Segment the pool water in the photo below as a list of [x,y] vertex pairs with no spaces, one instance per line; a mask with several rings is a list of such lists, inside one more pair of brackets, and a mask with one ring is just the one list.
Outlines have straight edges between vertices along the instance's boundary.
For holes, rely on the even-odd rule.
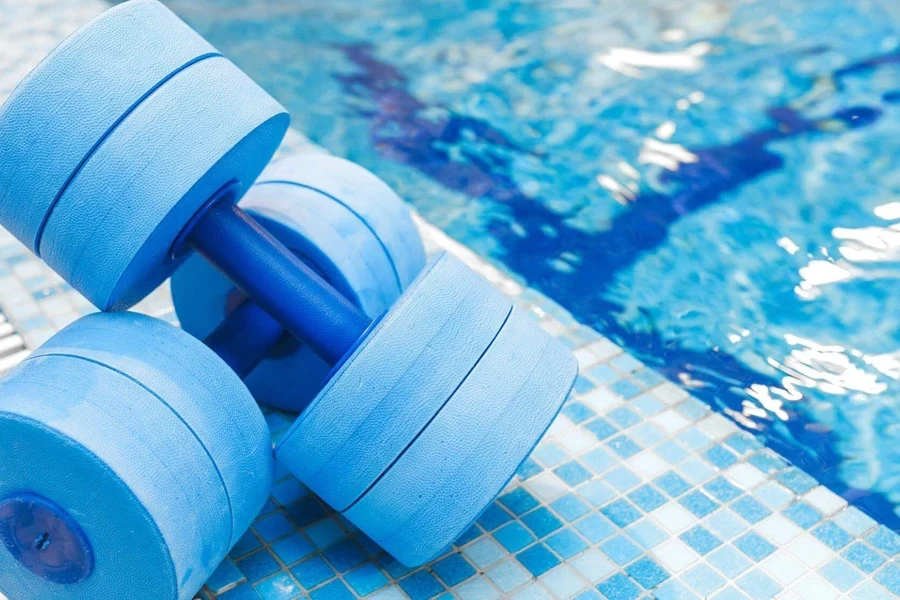
[[888,525],[900,527],[900,102],[900,5],[890,0],[634,0],[478,0],[425,3],[394,0],[299,2],[292,0],[171,0],[167,3],[290,109],[296,126],[318,144],[373,169],[413,203],[427,219],[557,302],[699,397],[730,415],[779,452]]

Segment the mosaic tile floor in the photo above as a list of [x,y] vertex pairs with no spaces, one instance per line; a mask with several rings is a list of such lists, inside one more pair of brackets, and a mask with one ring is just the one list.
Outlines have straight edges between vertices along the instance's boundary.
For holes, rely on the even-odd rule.
[[[550,300],[517,284],[425,222],[420,226],[430,252],[447,249],[461,257],[532,313],[546,329],[573,349],[582,369],[574,394],[546,437],[506,491],[447,554],[425,568],[409,571],[390,559],[288,475],[281,474],[263,514],[202,591],[201,598],[226,600],[310,598],[314,600],[460,598],[464,600],[566,598],[624,600],[649,597],[661,600],[771,598],[880,600],[900,596],[900,537],[851,506],[739,428],[590,329],[579,324]],[[61,327],[93,308],[7,234],[0,230],[0,306],[19,334],[0,322],[8,349],[0,353],[0,369],[8,368]],[[26,4],[0,0],[0,99],[9,93],[17,81],[64,35],[105,7],[96,0],[34,0]],[[142,311],[174,321],[167,290],[162,288],[138,307]],[[275,438],[285,431],[291,417],[273,411],[266,416]],[[300,134],[290,134],[283,152],[316,151]]]

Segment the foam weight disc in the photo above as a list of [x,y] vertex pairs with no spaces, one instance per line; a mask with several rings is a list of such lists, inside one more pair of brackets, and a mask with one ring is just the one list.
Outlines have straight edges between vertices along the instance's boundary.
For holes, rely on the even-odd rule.
[[519,309],[514,309],[508,320],[480,361],[436,416],[368,492],[343,514],[374,541],[407,566],[418,566],[436,557],[469,528],[481,513],[503,489],[549,427],[569,393],[577,374],[577,365],[570,352],[545,332]]
[[343,510],[359,498],[396,459],[449,399],[490,345],[510,313],[511,302],[450,254],[443,254],[433,261],[387,314],[374,326],[280,441],[275,455],[289,470],[336,510]]
[[0,223],[31,249],[37,251],[37,241],[42,225],[59,195],[91,151],[146,95],[176,73],[199,60],[217,55],[216,50],[156,0],[134,0],[108,10],[78,30],[61,44],[20,83],[0,110],[0,156]]
[[[233,531],[233,507],[242,504],[226,491],[220,467],[227,462],[196,435],[206,424],[191,421],[189,411],[176,412],[187,398],[216,396],[221,403],[256,411],[251,397],[224,364],[196,378],[181,378],[190,368],[185,366],[168,373],[171,383],[182,387],[165,397],[127,373],[139,371],[137,350],[119,364],[111,353],[106,362],[80,355],[78,340],[86,341],[96,331],[89,328],[81,331],[63,330],[68,339],[57,347],[54,340],[5,376],[0,384],[0,453],[8,458],[0,463],[0,507],[23,496],[42,498],[60,508],[88,542],[94,569],[84,573],[84,561],[60,565],[59,557],[73,556],[68,537],[58,541],[53,535],[42,536],[48,545],[44,554],[27,553],[24,561],[13,552],[0,550],[0,588],[12,598],[75,599],[127,597],[151,600],[190,600],[218,565],[241,532]],[[136,314],[105,315],[83,318],[124,337],[153,320]],[[243,473],[258,511],[264,498],[256,489],[268,485],[272,472],[271,455],[262,451],[257,472]],[[162,323],[167,330],[156,330],[172,344],[183,341],[194,357],[205,349],[190,347],[197,342],[175,328]],[[152,346],[145,346],[143,357],[148,372],[171,368],[166,358],[160,360]],[[10,512],[0,510],[0,535],[10,536]],[[84,577],[61,581],[79,566]],[[224,428],[206,433],[223,437],[232,433]],[[55,572],[56,582],[38,575]],[[35,565],[35,557],[48,563]]]
[[[407,285],[406,271],[420,272],[425,263],[423,245],[404,202],[374,175],[342,159],[325,155],[312,162],[305,155],[281,160],[269,165],[239,204],[258,222],[371,318],[376,318],[390,307]],[[318,392],[331,368],[306,346],[287,336],[244,381],[259,403],[300,412]],[[217,327],[242,296],[220,272],[199,256],[192,256],[172,275],[171,288],[176,312],[183,328],[202,340]],[[344,197],[337,198],[324,194],[316,189],[347,172],[362,171],[351,181],[361,189],[341,188]],[[378,211],[389,217],[369,224],[359,215]],[[401,238],[402,244],[387,244]]]
[[102,310],[124,309],[136,303],[165,280],[178,265],[171,252],[175,239],[197,210],[223,185],[235,180],[248,189],[277,148],[290,122],[284,109],[232,63],[218,56],[197,63],[175,75],[134,109],[89,157],[63,194],[48,218],[39,249],[44,260],[76,289]]
[[361,166],[348,160],[324,154],[306,154],[279,161],[269,166],[259,178],[258,184],[271,185],[284,184],[304,188],[317,195],[329,198],[340,205],[349,213],[338,227],[338,231],[360,230],[358,225],[349,223],[350,218],[364,226],[384,249],[382,254],[390,260],[390,268],[400,289],[405,290],[420,273],[426,262],[424,249],[417,230],[404,203],[386,183]]
[[247,402],[248,395],[245,387],[235,373],[200,341],[161,320],[129,312],[88,315],[69,325],[33,353],[33,357],[48,355],[70,355],[110,366],[149,390],[185,423],[212,460],[231,507],[233,535],[229,542],[229,549],[252,523],[268,496],[273,466],[270,435],[266,422],[254,402]]

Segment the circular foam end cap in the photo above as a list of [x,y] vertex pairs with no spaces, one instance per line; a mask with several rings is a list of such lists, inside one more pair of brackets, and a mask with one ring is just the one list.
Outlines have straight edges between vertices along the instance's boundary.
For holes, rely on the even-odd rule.
[[41,258],[101,310],[127,309],[162,283],[179,264],[172,256],[173,243],[194,214],[217,191],[233,181],[248,189],[278,147],[290,120],[282,107],[234,65],[221,57],[211,57],[182,70],[140,103],[92,153],[56,204],[47,221],[40,245]]
[[547,430],[569,394],[577,374],[577,364],[570,352],[545,332],[519,309],[515,309],[485,354],[436,416],[374,485],[343,514],[372,539],[405,565],[418,566],[436,557],[469,528],[488,505],[504,488]]
[[116,598],[127,592],[130,596],[168,600],[190,599],[224,557],[233,531],[222,484],[217,484],[213,467],[172,414],[146,389],[106,367],[76,357],[46,356],[27,360],[3,380],[0,407],[0,499],[7,500],[26,492],[48,499],[72,517],[88,541],[95,556],[95,566],[87,579],[62,585],[25,566],[16,554],[0,548],[0,589],[13,598]]
[[155,0],[135,0],[110,9],[79,29],[55,49],[20,83],[0,109],[0,137],[3,141],[3,159],[0,163],[0,223],[32,250],[37,250],[37,240],[44,223],[58,197],[92,151],[143,98],[174,75],[198,60],[217,54],[216,50],[160,3]]
[[299,479],[334,508],[342,511],[359,498],[395,461],[452,396],[489,348],[511,312],[511,302],[456,258],[444,253],[433,261],[382,320],[378,322],[283,437],[276,450],[276,457]]
[[[376,318],[392,305],[406,286],[406,277],[398,272],[397,264],[417,273],[424,267],[424,250],[406,205],[374,175],[355,165],[334,157],[326,156],[311,163],[304,157],[292,157],[271,164],[239,204],[280,241],[371,318]],[[307,347],[287,337],[244,381],[259,403],[300,412],[320,390],[331,368]],[[171,288],[176,312],[183,328],[201,340],[209,335],[242,298],[227,279],[200,256],[192,256],[172,275]],[[330,181],[348,169],[347,164],[355,171],[363,171],[352,182],[356,187],[344,186],[341,198],[326,195],[316,189],[317,182]],[[372,225],[359,215],[378,211],[385,216]],[[404,244],[387,243],[401,238]]]
[[81,318],[60,331],[33,353],[32,357],[61,355],[75,356],[107,366],[147,389],[182,423],[213,463],[217,479],[224,487],[231,513],[233,535],[229,543],[233,545],[250,525],[268,497],[274,466],[270,433],[264,418],[243,383],[226,364],[199,340],[161,320],[130,312],[116,313],[95,313]]

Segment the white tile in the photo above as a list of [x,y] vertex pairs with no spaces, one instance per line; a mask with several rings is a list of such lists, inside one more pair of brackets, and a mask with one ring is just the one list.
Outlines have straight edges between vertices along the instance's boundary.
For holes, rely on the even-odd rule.
[[603,386],[600,386],[580,398],[583,403],[594,410],[597,414],[601,415],[625,403],[620,397]]
[[762,562],[760,566],[763,571],[786,586],[789,586],[808,572],[808,567],[790,555],[787,551],[782,549],[777,551]]
[[804,533],[791,543],[788,547],[792,554],[810,567],[815,568],[823,564],[828,560],[834,557],[836,553],[817,539],[806,533]]
[[622,349],[610,341],[604,338],[590,344],[587,348],[594,357],[596,362],[605,362],[614,357],[623,353]]
[[675,502],[670,502],[655,511],[654,516],[665,529],[673,534],[677,534],[696,524],[698,520],[696,516]]
[[544,502],[549,502],[568,492],[568,485],[552,471],[544,471],[538,475],[527,480],[523,485],[540,500]]
[[572,455],[577,455],[591,447],[600,444],[595,436],[585,429],[580,427],[574,427],[557,438],[556,441],[568,451]]
[[671,406],[679,403],[688,397],[688,393],[678,386],[670,382],[665,382],[651,391],[651,394],[666,404]]
[[672,434],[684,428],[691,422],[675,410],[668,409],[652,417],[651,420],[666,432]]
[[748,463],[737,463],[725,471],[725,476],[738,486],[746,490],[754,487],[768,478],[764,475],[760,470]]
[[564,563],[539,577],[539,581],[552,592],[555,598],[571,598],[581,591],[588,587],[587,583],[581,580],[573,570],[573,569]]
[[652,479],[666,471],[669,467],[668,463],[654,453],[648,450],[644,450],[627,460],[626,465],[639,476],[646,480]]
[[809,575],[795,584],[791,590],[804,600],[834,600],[841,596],[840,592],[829,583],[815,573],[810,573]]
[[590,582],[595,583],[606,578],[616,571],[618,568],[612,561],[596,548],[590,548],[581,554],[569,560],[568,563]]
[[803,533],[803,530],[788,519],[779,513],[774,513],[759,523],[755,527],[756,531],[765,537],[777,547],[782,547]]
[[653,553],[664,567],[675,575],[698,560],[699,556],[690,548],[678,539],[674,538],[665,542],[653,550]]
[[706,433],[715,440],[721,440],[738,431],[737,425],[732,421],[719,413],[713,413],[699,422],[698,425],[702,431]]
[[831,515],[846,507],[848,503],[844,499],[825,487],[820,485],[805,494],[804,499],[827,516]]

